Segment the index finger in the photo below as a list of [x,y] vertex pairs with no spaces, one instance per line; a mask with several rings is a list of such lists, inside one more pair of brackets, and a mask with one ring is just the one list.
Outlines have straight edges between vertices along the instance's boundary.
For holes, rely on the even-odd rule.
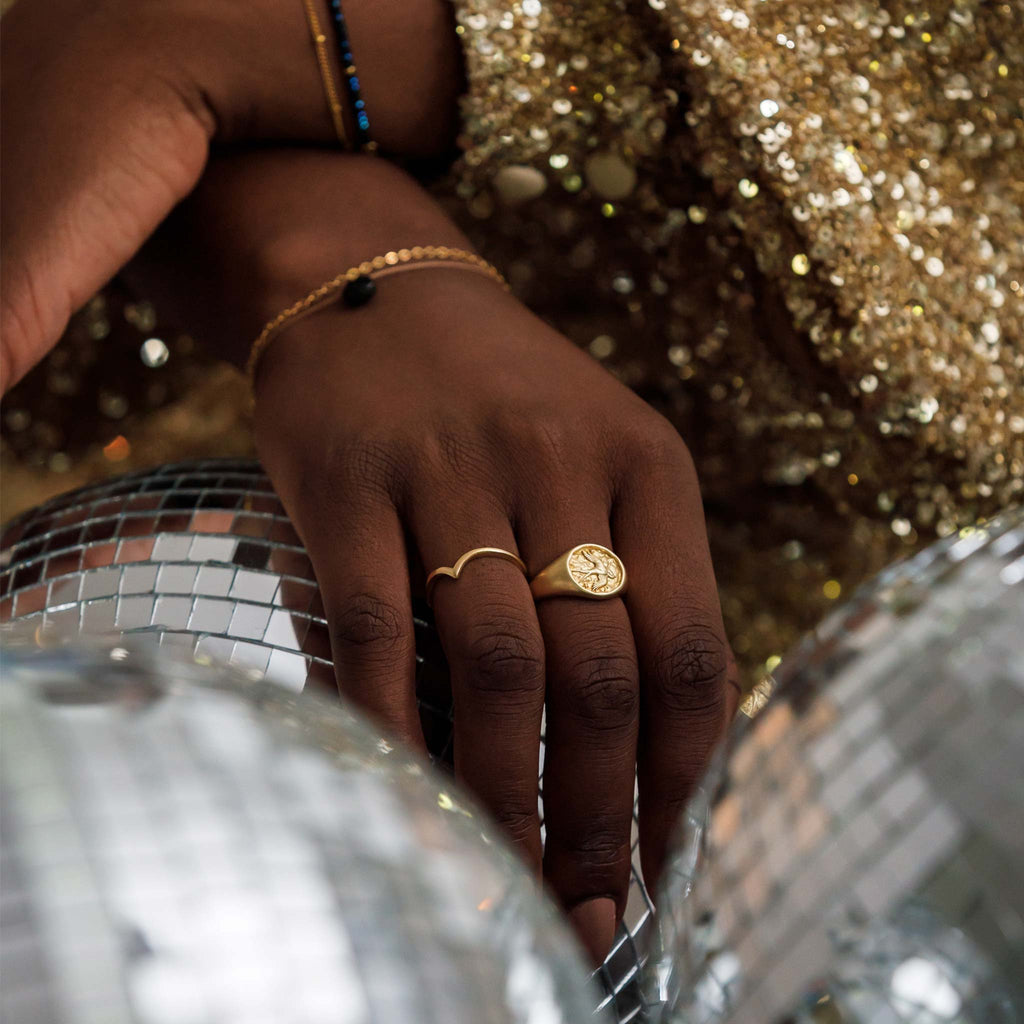
[[613,513],[613,542],[629,573],[630,585],[625,597],[637,650],[641,682],[640,736],[638,749],[639,825],[641,860],[645,882],[653,892],[656,888],[671,831],[694,789],[736,705],[739,691],[734,662],[725,637],[695,471],[681,439],[632,468],[621,483]]

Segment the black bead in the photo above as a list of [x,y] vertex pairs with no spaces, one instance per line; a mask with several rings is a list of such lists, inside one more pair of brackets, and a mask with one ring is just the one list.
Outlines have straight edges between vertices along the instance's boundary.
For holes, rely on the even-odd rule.
[[362,275],[347,283],[342,292],[342,300],[347,307],[358,308],[368,303],[374,296],[376,292],[376,283],[368,276]]

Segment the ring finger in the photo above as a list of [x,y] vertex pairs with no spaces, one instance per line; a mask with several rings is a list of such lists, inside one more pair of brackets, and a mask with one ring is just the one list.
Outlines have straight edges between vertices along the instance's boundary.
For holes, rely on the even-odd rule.
[[[544,645],[527,581],[521,569],[503,559],[483,556],[466,563],[457,579],[438,577],[431,594],[438,631],[450,667],[455,714],[454,743],[456,774],[476,792],[535,871],[540,872],[541,850],[538,793],[539,740],[544,698]],[[445,488],[425,487],[425,496],[411,504],[407,518],[427,572],[453,564],[466,552],[477,547],[498,547],[517,554],[512,528],[498,500],[484,491],[461,488],[457,496],[445,493]]]

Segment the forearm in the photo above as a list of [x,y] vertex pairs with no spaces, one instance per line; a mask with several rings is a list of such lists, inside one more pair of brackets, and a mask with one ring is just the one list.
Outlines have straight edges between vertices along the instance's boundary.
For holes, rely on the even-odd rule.
[[[214,48],[196,38],[195,78],[202,80],[204,100],[213,106],[224,139],[332,139],[331,126],[301,0],[259,0],[243,5],[233,0],[216,9],[203,0],[206,21],[219,13]],[[384,152],[401,156],[437,155],[451,149],[458,127],[457,101],[464,85],[460,50],[450,4],[444,0],[343,0],[344,13],[374,140]],[[330,53],[336,53],[326,0],[314,0]]]
[[[332,142],[333,128],[300,0],[144,0],[129,6],[118,0],[55,0],[19,3],[4,18],[2,38],[3,163],[2,244],[3,285],[0,293],[0,386],[7,389],[55,344],[72,314],[129,261],[174,205],[192,191],[206,164],[210,142],[279,141]],[[384,153],[412,156],[447,152],[454,139],[461,74],[458,47],[445,0],[345,0],[345,10],[373,135]],[[318,0],[324,31],[330,33],[326,3]],[[54,23],[62,26],[59,43],[53,33]]]
[[[392,249],[431,244],[469,248],[469,243],[436,203],[411,177],[387,162],[370,157],[309,151],[280,151],[222,158],[212,163],[198,189],[176,212],[129,275],[136,286],[156,302],[162,315],[186,325],[223,358],[244,366],[251,343],[268,320],[321,283],[351,266]],[[272,347],[289,344],[285,334]]]

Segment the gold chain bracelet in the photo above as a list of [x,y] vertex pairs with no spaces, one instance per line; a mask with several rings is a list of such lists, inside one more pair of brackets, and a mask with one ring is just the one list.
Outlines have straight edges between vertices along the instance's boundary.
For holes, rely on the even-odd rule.
[[343,118],[342,109],[335,82],[334,72],[328,56],[326,47],[327,37],[323,32],[314,7],[314,0],[303,0],[307,20],[319,68],[325,95],[337,138],[343,148],[348,149],[349,145]]
[[374,279],[393,273],[441,265],[482,273],[491,278],[508,290],[509,286],[498,270],[480,256],[466,250],[445,246],[416,246],[392,251],[352,267],[316,288],[303,298],[284,310],[266,324],[252,345],[246,367],[246,374],[253,399],[256,373],[260,359],[271,341],[284,327],[335,302],[340,294],[346,305],[355,308],[368,302],[375,292]]

